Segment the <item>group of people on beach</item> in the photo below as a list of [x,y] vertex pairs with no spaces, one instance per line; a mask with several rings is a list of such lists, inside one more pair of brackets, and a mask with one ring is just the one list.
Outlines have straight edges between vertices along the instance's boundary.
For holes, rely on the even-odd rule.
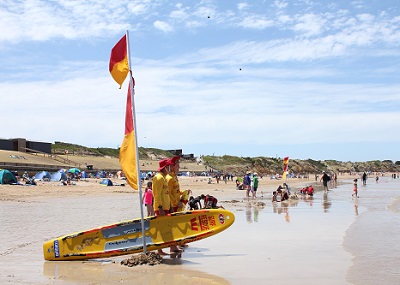
[[249,171],[247,171],[245,176],[242,178],[238,177],[236,180],[236,189],[239,190],[246,190],[246,197],[250,199],[250,193],[252,194],[252,198],[255,199],[258,188],[259,181],[258,180],[258,175],[257,173],[253,173],[253,174]]
[[[219,208],[217,205],[217,199],[210,195],[202,195],[196,198],[189,197],[192,191],[190,189],[184,190],[180,189],[179,181],[177,175],[180,165],[180,156],[175,156],[169,159],[163,159],[159,161],[159,167],[152,180],[147,183],[142,199],[142,201],[146,207],[148,216],[164,216],[176,212],[184,211],[188,203],[191,210],[205,208]],[[170,247],[170,252],[173,253],[178,254],[183,251],[183,249],[175,245]],[[164,253],[161,249],[157,251],[161,255],[165,255],[168,253]],[[194,204],[194,200],[198,199],[199,197],[198,205]],[[204,199],[204,205],[202,208],[200,201]]]
[[280,184],[276,190],[277,191],[273,191],[272,196],[272,202],[281,202],[287,200],[289,200],[291,194],[289,185],[287,183],[283,183],[281,186]]
[[[190,211],[191,210],[206,209],[210,209],[223,208],[223,206],[219,206],[217,205],[218,201],[214,196],[208,194],[206,195],[202,194],[199,196],[195,197],[191,196],[188,203]],[[201,202],[203,200],[204,205],[202,207]]]

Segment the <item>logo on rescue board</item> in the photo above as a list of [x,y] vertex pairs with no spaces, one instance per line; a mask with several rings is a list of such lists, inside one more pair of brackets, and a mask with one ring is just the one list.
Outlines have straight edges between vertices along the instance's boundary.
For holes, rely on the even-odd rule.
[[[191,230],[194,231],[199,231],[199,227],[201,231],[209,230],[210,228],[216,226],[216,224],[215,217],[213,216],[201,215],[201,216],[193,218],[190,220],[191,226]],[[218,219],[221,224],[224,224],[225,222],[225,218],[223,214],[219,214],[219,215]]]
[[54,250],[55,258],[59,258],[60,257],[59,248],[59,244],[58,240],[54,240]]

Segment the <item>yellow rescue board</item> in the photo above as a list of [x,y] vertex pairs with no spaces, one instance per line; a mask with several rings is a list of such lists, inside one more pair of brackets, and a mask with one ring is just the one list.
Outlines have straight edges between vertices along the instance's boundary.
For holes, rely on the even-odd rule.
[[[63,236],[45,242],[43,246],[44,259],[53,261],[76,260],[83,260],[97,258],[102,258],[141,252],[143,251],[143,239],[142,235],[141,218],[133,220],[125,221]],[[182,245],[191,242],[203,239],[216,234],[228,228],[233,224],[235,217],[232,212],[222,209],[209,209],[174,213],[167,216],[153,217],[146,217],[144,221],[146,244],[146,250],[151,251],[175,245]]]

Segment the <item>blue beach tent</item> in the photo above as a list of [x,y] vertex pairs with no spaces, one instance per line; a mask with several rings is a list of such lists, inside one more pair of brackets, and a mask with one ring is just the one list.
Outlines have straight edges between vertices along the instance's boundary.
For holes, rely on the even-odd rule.
[[83,171],[81,173],[81,178],[84,179],[89,178],[89,176],[87,172]]
[[17,181],[14,175],[11,171],[4,169],[0,169],[0,184],[16,184],[17,182]]
[[44,181],[45,179],[50,180],[51,180],[51,175],[50,173],[46,171],[41,171],[43,172],[39,172],[35,175],[34,179],[36,180],[40,180]]
[[51,179],[49,180],[53,181],[56,181],[67,180],[67,175],[63,172],[57,171],[59,172],[56,172],[51,175]]
[[105,186],[113,186],[113,184],[111,180],[109,179],[103,179],[100,183],[100,185]]

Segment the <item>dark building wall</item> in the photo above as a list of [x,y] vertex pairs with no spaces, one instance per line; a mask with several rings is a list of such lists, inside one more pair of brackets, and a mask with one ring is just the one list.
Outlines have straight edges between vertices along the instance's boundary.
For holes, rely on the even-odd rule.
[[15,138],[17,139],[0,139],[0,149],[3,150],[15,151],[26,152],[25,148],[27,148],[46,153],[51,154],[51,143],[41,142],[28,141],[25,139],[19,138]]
[[166,150],[169,152],[173,154],[174,155],[178,156],[182,156],[183,151],[181,150],[183,149],[179,149],[175,150]]
[[51,154],[51,143],[37,142],[27,141],[26,144],[26,148],[32,149],[35,150],[46,153]]
[[27,147],[27,143],[26,139],[18,138],[12,140],[13,144],[13,150],[15,151],[26,152],[25,148]]
[[10,140],[0,139],[0,149],[3,150],[7,150],[12,151],[13,149],[13,142]]

